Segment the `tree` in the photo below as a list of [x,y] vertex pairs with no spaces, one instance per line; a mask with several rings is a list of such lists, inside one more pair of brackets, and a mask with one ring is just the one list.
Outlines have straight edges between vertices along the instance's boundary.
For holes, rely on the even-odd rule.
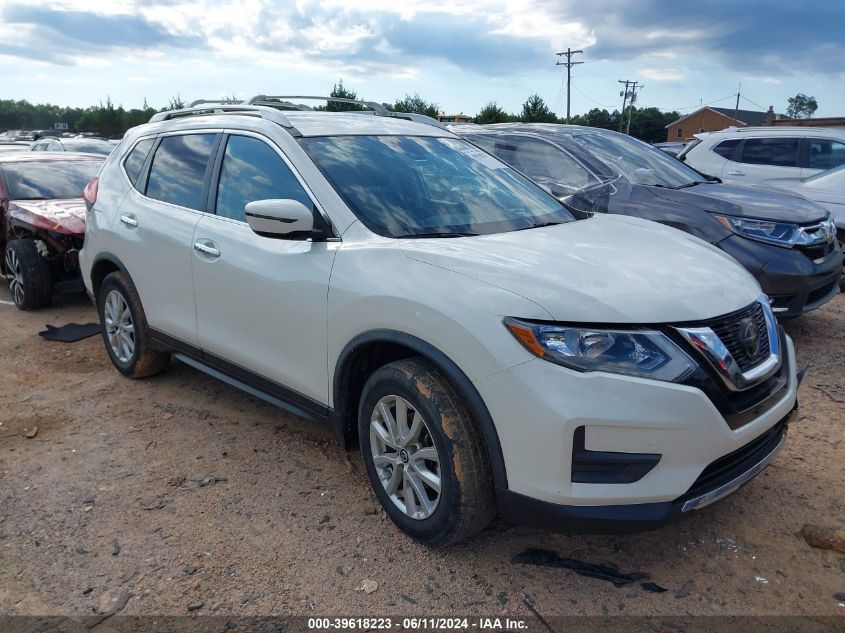
[[[612,115],[605,109],[593,108],[580,118],[584,119],[582,124],[587,126],[605,129],[613,129]],[[615,124],[618,126],[618,117]]]
[[167,110],[174,110],[181,109],[187,106],[178,93],[175,97],[171,97],[167,106],[162,109]]
[[798,93],[795,97],[788,98],[787,116],[793,119],[811,118],[818,108],[817,100],[812,96],[808,96],[802,93]]
[[644,141],[651,143],[664,141],[666,138],[666,126],[681,117],[676,111],[664,112],[655,107],[639,108],[633,107],[630,131],[631,135]]
[[523,103],[522,110],[521,120],[525,122],[545,122],[552,123],[557,122],[557,117],[547,106],[544,101],[537,93],[532,95]]
[[[324,109],[331,112],[352,111],[360,111],[366,109],[358,104],[347,103],[334,101],[328,101],[325,106],[316,108],[317,109]],[[330,95],[332,97],[358,100],[359,98],[356,91],[346,88],[343,83],[341,78],[338,83],[334,85]]]
[[475,123],[480,124],[508,122],[515,119],[515,117],[505,112],[494,100],[485,105],[475,117]]
[[436,119],[440,112],[440,108],[439,104],[432,102],[428,102],[421,98],[416,92],[413,96],[406,94],[402,100],[397,99],[393,105],[384,104],[390,109],[397,112],[414,113],[428,116]]

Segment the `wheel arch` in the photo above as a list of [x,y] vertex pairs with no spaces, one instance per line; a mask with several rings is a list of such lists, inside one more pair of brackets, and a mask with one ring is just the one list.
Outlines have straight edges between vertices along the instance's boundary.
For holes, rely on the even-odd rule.
[[113,272],[119,271],[126,275],[131,282],[132,278],[122,261],[116,256],[110,253],[101,253],[95,259],[91,269],[91,282],[94,301],[96,303],[101,285],[106,276]]
[[507,488],[507,474],[500,442],[493,420],[482,398],[472,382],[454,361],[435,346],[412,335],[392,330],[375,330],[357,335],[342,350],[335,365],[332,384],[333,404],[330,414],[331,422],[336,434],[347,449],[357,442],[357,413],[361,391],[366,380],[377,368],[391,362],[414,356],[420,356],[428,360],[444,373],[466,399],[473,411],[480,426],[490,462],[496,488]]

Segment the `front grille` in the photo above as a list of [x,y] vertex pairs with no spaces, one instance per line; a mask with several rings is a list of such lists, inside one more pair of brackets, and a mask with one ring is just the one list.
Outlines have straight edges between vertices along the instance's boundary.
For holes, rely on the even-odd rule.
[[838,282],[835,281],[810,292],[808,295],[806,303],[809,305],[821,300],[831,293]]
[[708,466],[683,496],[683,500],[697,497],[712,491],[728,483],[749,470],[770,454],[777,446],[786,430],[785,422],[780,422],[760,436],[739,449],[715,461]]
[[[770,346],[766,321],[763,309],[760,303],[756,302],[743,310],[705,323],[709,327],[715,332],[731,354],[743,372],[754,367],[764,361],[770,355]],[[760,340],[756,353],[749,355],[744,348],[740,339],[742,324],[746,318],[752,318],[756,324],[759,332]]]
[[812,261],[814,261],[825,258],[835,250],[835,241],[830,241],[808,246],[797,246],[796,248]]

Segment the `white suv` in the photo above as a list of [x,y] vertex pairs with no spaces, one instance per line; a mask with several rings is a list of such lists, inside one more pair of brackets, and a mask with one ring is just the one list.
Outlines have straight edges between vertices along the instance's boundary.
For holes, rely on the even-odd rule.
[[106,350],[117,369],[133,379],[153,375],[177,359],[302,416],[327,422],[346,446],[358,442],[375,494],[392,520],[410,536],[433,545],[454,542],[483,529],[497,512],[510,521],[569,531],[612,531],[649,528],[725,497],[762,470],[785,444],[786,424],[795,412],[797,382],[792,342],[778,326],[754,278],[727,255],[680,231],[631,217],[578,214],[490,155],[432,124],[400,119],[379,107],[371,114],[278,111],[279,97],[163,113],[129,132],[86,191],[89,225],[80,258],[86,285],[99,310]]
[[776,179],[800,179],[845,163],[845,130],[794,126],[785,127],[760,127],[730,128],[718,132],[695,134],[696,139],[678,157],[700,172],[720,178],[726,183],[743,184],[760,183]]

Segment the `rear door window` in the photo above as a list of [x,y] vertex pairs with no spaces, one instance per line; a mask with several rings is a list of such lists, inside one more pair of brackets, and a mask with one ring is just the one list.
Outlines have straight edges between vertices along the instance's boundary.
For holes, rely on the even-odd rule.
[[808,162],[807,167],[814,169],[827,170],[845,164],[845,143],[839,141],[828,139],[809,138],[808,141]]
[[229,137],[223,159],[217,191],[216,214],[220,216],[246,222],[245,207],[247,203],[259,200],[272,199],[293,199],[301,202],[309,209],[313,208],[313,203],[295,176],[277,152],[266,143],[256,138],[234,135]]
[[145,194],[151,198],[195,210],[202,210],[204,205],[204,179],[210,156],[215,146],[216,134],[187,134],[183,135],[169,136],[163,138],[153,158]]
[[155,139],[146,139],[138,142],[129,154],[124,161],[123,166],[127,176],[132,184],[137,188],[136,184],[144,163]]
[[799,138],[768,137],[770,138],[752,138],[746,139],[741,150],[741,155],[738,161],[743,163],[787,167],[798,167],[798,157],[800,142]]

